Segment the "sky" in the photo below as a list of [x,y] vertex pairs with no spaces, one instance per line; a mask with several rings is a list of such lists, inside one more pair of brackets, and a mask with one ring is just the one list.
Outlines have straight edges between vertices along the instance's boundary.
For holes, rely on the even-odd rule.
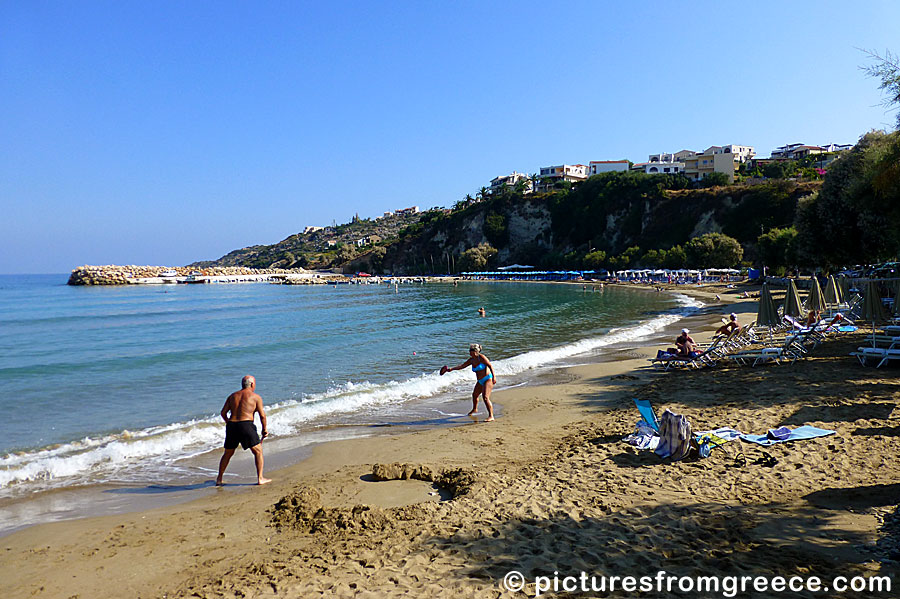
[[873,63],[863,50],[900,52],[900,2],[893,1],[691,2],[380,2],[82,1],[0,0],[0,214],[6,227],[0,238],[0,273],[65,273],[82,264],[180,265],[218,258],[236,248],[278,242],[310,225],[324,226],[407,207],[448,207],[501,174],[538,172],[541,166],[625,159],[641,163],[651,154],[729,144],[752,145],[760,157],[787,143],[854,143],[869,129],[890,129],[896,117],[883,106],[878,83],[860,68]]

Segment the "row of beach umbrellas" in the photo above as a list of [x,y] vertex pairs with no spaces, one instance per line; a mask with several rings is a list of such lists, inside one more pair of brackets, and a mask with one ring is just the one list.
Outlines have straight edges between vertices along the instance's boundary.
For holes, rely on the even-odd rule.
[[[836,281],[834,277],[830,275],[824,294],[817,279],[813,278],[810,292],[804,305],[801,301],[793,279],[789,279],[782,314],[795,317],[802,316],[804,311],[823,311],[830,305],[841,304],[850,291]],[[890,317],[884,307],[877,282],[869,281],[865,287],[861,316],[864,321],[872,323],[873,327],[888,321]],[[767,284],[763,284],[760,296],[757,319],[757,324],[764,326],[777,326],[782,318],[779,314]],[[900,316],[900,285],[898,279],[893,308],[893,316]]]

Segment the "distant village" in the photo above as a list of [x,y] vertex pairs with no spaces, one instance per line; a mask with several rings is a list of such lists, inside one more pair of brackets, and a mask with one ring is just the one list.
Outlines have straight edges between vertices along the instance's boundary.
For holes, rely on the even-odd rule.
[[[695,182],[701,182],[712,173],[720,173],[726,176],[729,183],[734,183],[735,174],[743,167],[747,172],[773,163],[795,161],[817,156],[809,165],[817,169],[824,169],[842,153],[851,149],[853,144],[832,144],[817,146],[795,143],[777,147],[768,158],[757,158],[754,146],[730,145],[712,146],[700,153],[685,149],[675,153],[664,153],[649,155],[646,162],[635,163],[627,159],[617,160],[591,161],[587,164],[564,164],[542,167],[533,175],[516,172],[495,177],[484,190],[488,195],[504,188],[518,189],[522,194],[543,193],[551,190],[560,182],[578,184],[592,176],[604,173],[634,171],[649,174],[680,174]],[[419,214],[418,205],[406,208],[385,212],[374,220],[406,217]],[[383,240],[379,235],[369,235],[355,239],[351,243],[360,248]],[[301,233],[308,234],[319,232],[332,233],[335,227],[306,226]],[[324,240],[325,248],[331,248],[343,242],[334,238]]]

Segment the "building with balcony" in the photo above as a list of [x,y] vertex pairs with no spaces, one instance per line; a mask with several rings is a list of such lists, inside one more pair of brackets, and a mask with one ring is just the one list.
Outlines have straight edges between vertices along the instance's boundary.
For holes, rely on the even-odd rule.
[[817,146],[804,145],[796,148],[795,147],[792,153],[793,155],[792,157],[797,160],[805,158],[811,156],[825,153],[824,148]]
[[650,155],[647,162],[635,166],[640,168],[634,170],[640,170],[647,174],[678,174],[684,172],[684,157],[694,155],[693,151],[683,150],[677,154],[669,153],[665,153]]
[[523,193],[531,193],[533,185],[529,177],[522,173],[514,172],[509,175],[499,176],[491,180],[489,189],[491,193],[498,191],[505,186],[511,188],[515,188],[520,182],[524,182],[524,186]]
[[756,156],[755,148],[751,146],[732,145],[734,144],[718,147],[718,153],[732,154],[736,163],[740,164],[749,162],[751,160]]
[[719,172],[725,174],[728,178],[729,183],[733,183],[736,166],[735,154],[715,151],[722,148],[715,146],[702,153],[698,153],[684,159],[684,169],[683,174],[694,181],[701,181],[713,172]]
[[588,176],[588,166],[579,164],[575,165],[564,165],[541,167],[536,191],[547,191],[553,188],[554,184],[561,181],[576,183],[586,180]]

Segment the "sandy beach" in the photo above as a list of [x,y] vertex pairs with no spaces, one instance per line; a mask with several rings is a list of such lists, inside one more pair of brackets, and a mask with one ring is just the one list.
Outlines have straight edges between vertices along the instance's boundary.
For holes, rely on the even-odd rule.
[[[0,586],[7,597],[382,597],[647,596],[727,596],[692,592],[542,591],[538,576],[655,576],[660,569],[674,576],[819,576],[887,576],[896,577],[900,555],[900,433],[895,412],[900,396],[896,367],[863,369],[848,353],[862,343],[862,331],[830,339],[806,359],[789,366],[733,367],[662,373],[648,366],[659,345],[618,351],[610,361],[556,371],[540,385],[503,390],[502,379],[493,397],[502,410],[498,421],[322,444],[302,463],[267,473],[274,481],[263,487],[231,485],[196,501],[149,511],[39,525],[0,538]],[[763,448],[737,440],[714,450],[710,458],[671,463],[620,442],[639,420],[631,398],[650,399],[660,414],[665,407],[687,416],[696,431],[730,425],[745,433],[762,433],[771,428],[807,424],[836,431],[836,435]],[[756,302],[738,299],[735,290],[705,288],[706,299],[722,294],[722,310],[693,320],[690,327],[708,337],[723,312],[739,311],[743,323],[752,320]],[[526,583],[520,593],[503,588],[504,575],[520,571]],[[831,596],[804,590],[791,596]],[[841,596],[897,596],[887,592]],[[774,596],[750,591],[737,596]]]

